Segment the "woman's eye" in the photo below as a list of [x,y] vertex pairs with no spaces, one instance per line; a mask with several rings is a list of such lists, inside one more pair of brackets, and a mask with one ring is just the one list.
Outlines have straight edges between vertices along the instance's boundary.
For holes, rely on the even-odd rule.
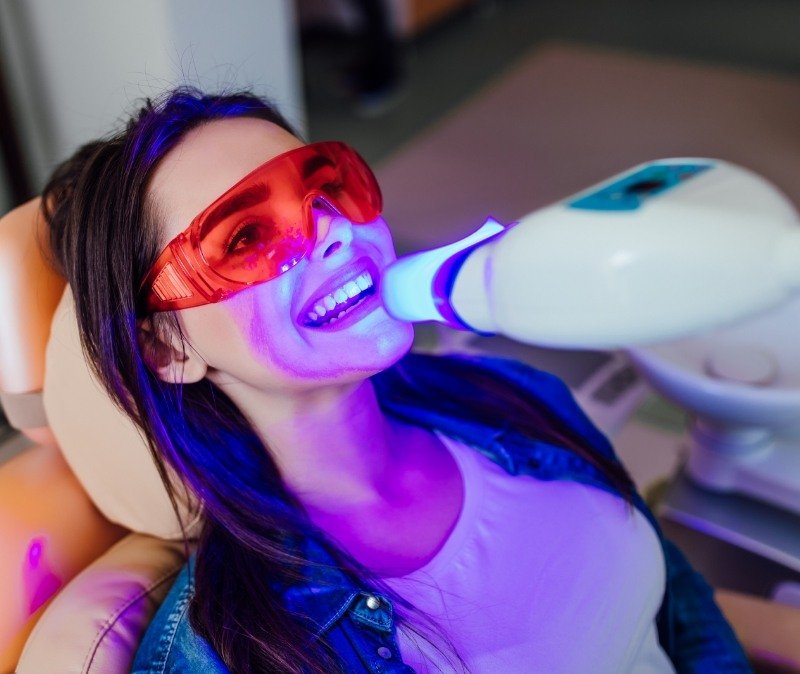
[[247,252],[259,244],[264,242],[269,239],[268,232],[269,226],[261,223],[250,223],[241,227],[230,240],[227,246],[226,250],[228,254]]
[[327,194],[339,194],[343,189],[343,183],[340,179],[336,181],[329,181],[325,183],[320,187],[321,191]]

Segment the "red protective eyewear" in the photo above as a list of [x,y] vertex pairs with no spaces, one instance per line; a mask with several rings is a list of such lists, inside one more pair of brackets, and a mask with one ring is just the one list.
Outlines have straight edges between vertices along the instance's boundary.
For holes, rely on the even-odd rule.
[[218,302],[247,287],[273,279],[290,269],[313,249],[317,235],[311,206],[320,201],[358,225],[368,223],[379,217],[382,209],[382,198],[375,176],[355,150],[340,142],[322,142],[303,146],[275,157],[248,174],[195,217],[187,229],[172,240],[158,258],[141,285],[137,305],[141,314],[188,308]]

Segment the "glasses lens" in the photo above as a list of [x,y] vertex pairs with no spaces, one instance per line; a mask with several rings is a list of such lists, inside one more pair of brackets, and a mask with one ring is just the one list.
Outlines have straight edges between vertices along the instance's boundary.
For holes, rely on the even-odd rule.
[[381,195],[372,171],[355,152],[342,143],[322,143],[303,147],[280,156],[257,169],[232,188],[200,216],[199,247],[206,262],[212,270],[224,278],[237,283],[253,284],[274,278],[298,262],[313,245],[314,225],[310,212],[304,205],[309,195],[319,195],[328,201],[347,218],[358,223],[372,222],[381,214]]
[[307,181],[307,191],[319,193],[345,216],[353,222],[361,224],[374,221],[380,214],[382,209],[382,201],[380,189],[372,172],[360,156],[352,149],[341,143],[325,143],[325,154],[320,158],[315,172]]

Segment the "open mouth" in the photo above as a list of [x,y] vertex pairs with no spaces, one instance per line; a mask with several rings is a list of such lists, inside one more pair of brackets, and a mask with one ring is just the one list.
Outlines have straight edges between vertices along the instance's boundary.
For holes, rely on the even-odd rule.
[[298,319],[299,323],[308,328],[323,328],[351,322],[351,316],[355,321],[374,308],[377,286],[377,269],[370,259],[371,264],[359,265],[361,269],[356,273],[325,294],[306,304]]

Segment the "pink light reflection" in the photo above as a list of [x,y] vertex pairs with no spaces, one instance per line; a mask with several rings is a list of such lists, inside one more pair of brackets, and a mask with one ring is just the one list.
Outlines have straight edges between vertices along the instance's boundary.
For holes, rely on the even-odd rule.
[[27,553],[25,565],[23,569],[23,581],[26,596],[29,602],[29,614],[33,614],[57,592],[62,586],[62,581],[52,570],[46,555],[46,537],[41,536],[31,540]]

